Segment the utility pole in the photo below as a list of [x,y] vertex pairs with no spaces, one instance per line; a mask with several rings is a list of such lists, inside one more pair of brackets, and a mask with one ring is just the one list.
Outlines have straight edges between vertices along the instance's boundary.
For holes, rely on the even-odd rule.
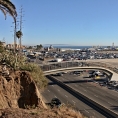
[[[20,14],[20,31],[22,34],[22,27],[23,19],[22,21],[23,15],[23,9],[21,5]],[[21,50],[22,46],[22,35],[19,40],[20,50],[20,54],[22,52],[22,48]]]
[[[16,23],[18,22],[17,20],[15,24],[15,22],[11,22],[15,25],[10,27],[14,27],[13,31],[14,33],[14,48],[13,46],[14,50],[14,53],[16,53],[16,47],[17,41],[16,36],[16,32],[18,24]],[[12,31],[11,30],[11,32],[12,32]]]

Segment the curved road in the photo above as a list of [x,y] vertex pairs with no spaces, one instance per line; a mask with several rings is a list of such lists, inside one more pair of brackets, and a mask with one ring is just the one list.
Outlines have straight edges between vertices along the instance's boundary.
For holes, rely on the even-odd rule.
[[89,82],[80,82],[80,80],[84,80],[89,78],[86,77],[88,76],[87,72],[85,73],[81,76],[73,75],[69,74],[65,74],[62,78],[62,76],[57,76],[55,77],[59,79],[58,80],[62,81],[62,82],[76,90],[84,94],[90,98],[94,100],[108,108],[118,113],[118,92],[114,90],[109,90],[108,88],[104,87],[102,87],[96,84],[97,83]]

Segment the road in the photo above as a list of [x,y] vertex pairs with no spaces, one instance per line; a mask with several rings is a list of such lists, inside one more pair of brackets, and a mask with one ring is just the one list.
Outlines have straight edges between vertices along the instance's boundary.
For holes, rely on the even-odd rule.
[[[91,82],[87,82],[88,77],[87,79],[87,77],[88,75],[86,71],[83,75],[79,76],[71,74],[66,74],[62,77],[63,76],[56,76],[56,78],[57,78],[61,81],[67,85],[80,92],[92,99],[108,108],[118,113],[118,92],[114,90],[110,90],[106,87],[102,87],[98,85],[95,83]],[[84,82],[80,82],[80,80],[87,80]]]
[[59,86],[55,83],[54,83],[50,80],[49,79],[49,84],[46,89],[42,92],[42,95],[46,102],[48,103],[50,102],[52,98],[56,97],[60,99],[62,102],[63,103],[67,104],[71,104],[71,106],[75,108],[81,112],[83,114],[88,117],[90,117],[94,116],[94,118],[107,118],[101,114],[86,104],[81,101],[77,98],[75,97],[71,94]]

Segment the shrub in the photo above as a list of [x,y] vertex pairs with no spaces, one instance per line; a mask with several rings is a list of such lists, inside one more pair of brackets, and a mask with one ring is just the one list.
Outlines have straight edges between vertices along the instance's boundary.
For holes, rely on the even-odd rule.
[[26,64],[26,58],[24,56],[16,54],[11,53],[13,52],[8,52],[6,51],[2,53],[1,53],[0,57],[0,61],[1,63],[5,62],[6,64],[7,65],[15,70],[28,71],[30,72],[32,77],[38,86],[41,88],[45,87],[47,84],[48,83],[44,75],[43,74],[43,73],[39,66],[33,63],[29,63],[27,62]]

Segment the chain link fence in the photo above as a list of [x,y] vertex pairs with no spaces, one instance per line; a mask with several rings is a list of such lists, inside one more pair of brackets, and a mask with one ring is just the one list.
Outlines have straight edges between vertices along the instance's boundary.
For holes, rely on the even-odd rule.
[[47,71],[57,69],[65,68],[78,67],[84,67],[88,66],[86,62],[85,62],[72,61],[68,62],[62,62],[58,63],[60,62],[56,63],[49,63],[42,65],[40,65],[40,66],[43,71]]
[[95,66],[102,67],[103,67],[111,70],[117,73],[118,73],[118,68],[115,66],[111,64],[103,62],[96,62],[82,61],[84,62],[80,61],[82,62],[76,61],[70,61],[66,62],[58,62],[54,63],[56,62],[52,63],[48,63],[41,65],[40,66],[43,71],[47,71],[57,69],[65,68],[78,67],[85,67],[94,66],[97,67]]

